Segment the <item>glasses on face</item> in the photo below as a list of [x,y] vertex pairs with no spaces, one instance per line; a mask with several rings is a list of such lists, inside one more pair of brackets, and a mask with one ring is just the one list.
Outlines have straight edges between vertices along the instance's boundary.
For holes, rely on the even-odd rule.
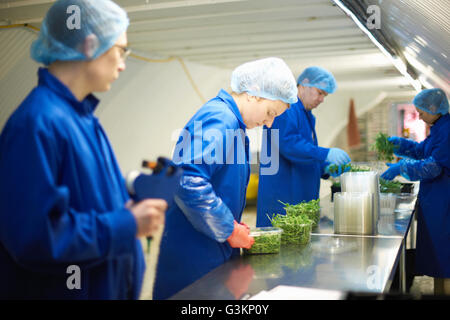
[[123,46],[118,45],[114,45],[114,46],[119,48],[121,49],[121,53],[120,56],[123,61],[125,61],[130,54],[131,53],[131,49],[128,48]]

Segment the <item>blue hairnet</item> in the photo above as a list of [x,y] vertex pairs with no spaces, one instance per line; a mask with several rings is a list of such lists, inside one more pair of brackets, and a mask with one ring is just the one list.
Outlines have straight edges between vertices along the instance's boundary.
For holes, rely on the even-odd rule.
[[42,24],[40,33],[38,39],[34,41],[31,47],[31,57],[36,61],[48,65],[55,61],[91,60],[95,59],[104,53],[113,46],[121,34],[125,32],[129,24],[129,20],[125,11],[112,1],[108,0],[58,0],[48,11]]
[[334,93],[337,88],[336,80],[332,74],[328,71],[320,67],[313,66],[305,69],[302,73],[297,80],[297,84],[302,86],[315,87],[319,89],[323,90],[329,94]]
[[445,93],[442,89],[436,88],[431,89],[427,89],[422,91],[414,97],[413,103],[416,107],[422,110],[431,114],[439,114],[446,115],[449,111],[449,105],[448,100]]
[[231,78],[231,88],[233,92],[239,93],[246,92],[251,95],[273,100],[280,100],[291,105],[298,101],[297,94],[297,89],[294,76],[289,68],[282,59],[272,57],[245,63],[237,67],[233,72]]

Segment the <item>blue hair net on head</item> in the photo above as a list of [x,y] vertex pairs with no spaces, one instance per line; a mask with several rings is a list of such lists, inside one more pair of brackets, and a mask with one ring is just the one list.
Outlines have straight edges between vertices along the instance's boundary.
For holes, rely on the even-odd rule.
[[315,87],[319,89],[323,90],[329,94],[334,93],[337,88],[336,80],[332,74],[328,71],[320,67],[314,66],[313,67],[309,67],[304,70],[297,80],[297,84],[300,85],[310,87]]
[[246,92],[251,95],[272,100],[280,100],[289,104],[293,104],[297,102],[297,89],[294,76],[289,68],[282,59],[272,57],[245,63],[237,67],[233,72],[231,78],[231,88],[233,92],[239,93]]
[[93,60],[97,58],[113,46],[121,34],[125,32],[129,24],[129,20],[125,11],[112,1],[108,0],[60,0],[52,5],[42,23],[41,30],[38,39],[34,41],[31,47],[31,57],[36,61],[48,65],[55,61]]
[[414,97],[413,103],[416,107],[422,110],[431,114],[439,114],[446,115],[449,111],[449,105],[448,100],[445,93],[442,89],[436,88],[431,89],[427,89],[422,91]]

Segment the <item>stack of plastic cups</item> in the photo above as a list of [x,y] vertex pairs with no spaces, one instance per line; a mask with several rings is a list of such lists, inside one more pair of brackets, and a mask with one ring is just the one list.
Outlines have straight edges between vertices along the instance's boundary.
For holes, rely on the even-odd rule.
[[337,234],[373,235],[375,231],[375,226],[373,212],[373,194],[368,192],[343,192],[335,194],[334,209],[334,232]]
[[373,194],[373,214],[374,234],[378,233],[377,226],[378,221],[380,214],[380,205],[379,172],[369,171],[367,172],[348,172],[343,174],[340,176],[342,192],[359,193],[363,193],[367,192]]

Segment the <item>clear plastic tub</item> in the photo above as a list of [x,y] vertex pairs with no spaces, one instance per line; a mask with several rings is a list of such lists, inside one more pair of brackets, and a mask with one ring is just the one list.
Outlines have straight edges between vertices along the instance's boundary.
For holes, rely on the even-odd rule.
[[251,229],[250,234],[254,239],[255,241],[251,249],[243,249],[244,254],[269,254],[278,253],[280,250],[281,242],[281,238],[283,231],[282,229],[273,227],[263,227],[261,228],[255,228]]
[[370,235],[375,234],[375,225],[377,220],[374,219],[373,208],[374,210],[373,201],[373,194],[368,192],[363,193],[361,192],[343,192],[335,194],[334,209],[334,233],[339,234]]
[[412,211],[414,208],[416,200],[417,197],[413,194],[407,193],[401,193],[396,195],[396,205],[395,212],[405,212]]
[[312,227],[313,222],[309,223],[297,224],[283,224],[278,227],[283,228],[283,233],[281,239],[282,244],[299,244],[304,245],[310,243]]
[[394,214],[395,206],[396,208],[396,203],[397,199],[396,194],[392,193],[380,193],[380,215],[390,215]]

